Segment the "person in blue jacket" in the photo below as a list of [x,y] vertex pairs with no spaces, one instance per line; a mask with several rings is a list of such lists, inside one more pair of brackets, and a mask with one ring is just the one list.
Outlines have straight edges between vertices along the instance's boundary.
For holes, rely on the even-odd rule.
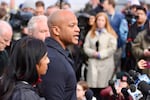
[[73,44],[78,44],[79,34],[80,29],[79,28],[77,19],[73,12],[68,10],[59,10],[55,12],[48,18],[48,24],[51,36],[52,37],[48,37],[45,41],[46,44],[48,49],[48,56],[51,60],[51,63],[47,65],[49,67],[48,71],[46,75],[42,77],[43,82],[42,80],[41,88],[43,92],[43,96],[46,97],[46,100],[77,100],[76,95],[76,79],[75,72],[73,68],[74,66],[75,68],[74,63],[70,56],[69,57],[70,54],[67,48],[68,45]]

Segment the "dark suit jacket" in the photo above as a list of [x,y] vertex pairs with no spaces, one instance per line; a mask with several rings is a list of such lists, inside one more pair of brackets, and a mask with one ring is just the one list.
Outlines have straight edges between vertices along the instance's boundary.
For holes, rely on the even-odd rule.
[[8,55],[7,51],[3,50],[5,51],[0,51],[0,77],[2,75],[4,68],[4,66],[5,68],[8,62]]
[[46,74],[42,78],[43,80],[41,85],[44,98],[45,96],[46,98],[46,100],[76,100],[76,78],[75,73],[73,69],[74,62],[67,56],[69,56],[69,52],[63,49],[59,43],[53,39],[51,38],[47,38],[45,42],[47,46],[48,52],[48,56],[50,60],[50,62],[48,66],[48,70]]

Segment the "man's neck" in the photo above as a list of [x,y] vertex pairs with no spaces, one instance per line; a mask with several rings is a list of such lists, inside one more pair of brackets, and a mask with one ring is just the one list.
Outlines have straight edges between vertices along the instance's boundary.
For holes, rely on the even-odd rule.
[[113,15],[114,15],[115,11],[114,8],[111,8],[108,10],[108,14]]

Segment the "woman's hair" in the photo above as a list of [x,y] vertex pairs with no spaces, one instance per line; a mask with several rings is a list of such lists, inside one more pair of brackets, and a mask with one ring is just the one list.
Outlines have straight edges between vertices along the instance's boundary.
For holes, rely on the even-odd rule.
[[89,89],[87,82],[81,80],[81,82],[80,80],[77,84],[81,86],[85,92],[86,91]]
[[37,81],[39,77],[36,67],[36,65],[40,63],[40,61],[44,55],[45,55],[47,51],[46,47],[42,41],[38,39],[36,39],[32,37],[27,37],[23,38],[18,41],[17,42],[12,51],[10,56],[10,60],[6,69],[0,81],[0,100],[6,100],[11,96],[12,92],[15,87],[15,83],[18,81],[25,81],[29,83],[30,84],[35,84]]
[[104,16],[105,20],[106,20],[105,29],[106,29],[108,33],[112,34],[113,36],[117,38],[118,37],[116,33],[112,27],[111,26],[109,22],[109,20],[107,14],[105,12],[101,12],[97,14],[95,18],[95,22],[92,27],[91,32],[91,37],[93,37],[97,34],[95,32],[98,27],[96,22],[97,22],[99,16]]

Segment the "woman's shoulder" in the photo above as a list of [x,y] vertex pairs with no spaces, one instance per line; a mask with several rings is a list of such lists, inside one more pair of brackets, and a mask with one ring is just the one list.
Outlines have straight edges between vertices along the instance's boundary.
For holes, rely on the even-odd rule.
[[115,38],[112,34],[105,29],[104,32],[107,36],[112,38],[113,36]]
[[20,82],[18,83],[17,83],[14,90],[11,98],[13,98],[10,100],[41,100],[39,96],[36,92],[34,88],[33,89],[32,85],[28,84],[29,83]]

